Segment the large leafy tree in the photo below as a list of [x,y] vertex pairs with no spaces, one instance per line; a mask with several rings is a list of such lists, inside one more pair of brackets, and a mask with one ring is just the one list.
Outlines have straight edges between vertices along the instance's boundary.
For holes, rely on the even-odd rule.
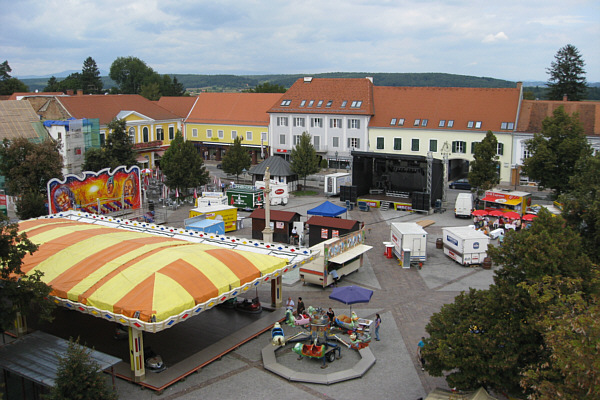
[[47,214],[45,207],[40,207],[47,196],[47,182],[53,178],[62,178],[63,159],[59,152],[60,143],[49,140],[39,143],[34,143],[24,138],[18,138],[12,141],[5,139],[0,147],[0,173],[6,177],[6,185],[10,194],[17,196],[16,206],[19,217],[25,219]]
[[301,178],[303,178],[304,182],[303,186],[306,187],[306,179],[308,175],[314,174],[320,171],[319,159],[316,153],[316,151],[311,141],[311,136],[308,132],[303,132],[297,145],[292,149],[291,156],[291,167],[293,172],[297,174]]
[[555,56],[555,60],[551,64],[547,71],[550,76],[547,85],[549,88],[548,96],[550,100],[562,100],[565,94],[570,101],[579,101],[586,98],[587,87],[584,68],[585,64],[580,53],[575,46],[568,44],[560,49]]
[[117,394],[108,386],[104,375],[100,369],[100,366],[90,356],[91,350],[70,339],[68,345],[66,354],[63,356],[59,356],[59,364],[55,384],[47,398],[50,400],[65,400],[69,399],[92,400],[112,400],[118,398]]
[[242,136],[237,136],[234,141],[225,154],[222,161],[222,170],[228,174],[236,175],[236,179],[239,183],[239,176],[245,168],[247,171],[251,165],[251,158],[246,148],[242,146]]
[[524,161],[523,172],[531,179],[538,180],[543,187],[551,188],[556,196],[566,192],[570,189],[569,180],[574,173],[577,161],[583,157],[589,157],[592,151],[585,136],[583,128],[577,113],[570,115],[561,106],[554,111],[552,117],[547,117],[542,123],[541,133],[536,133],[533,138],[527,141],[526,147],[533,155]]
[[209,174],[200,155],[191,141],[184,141],[183,136],[178,129],[173,140],[161,159],[161,168],[165,176],[165,184],[172,189],[178,189],[180,193],[186,194],[189,188],[194,188],[203,185],[207,183]]
[[23,82],[16,78],[11,77],[10,73],[12,69],[6,60],[0,64],[0,95],[10,95],[16,92],[28,92],[28,87]]
[[288,90],[285,87],[279,84],[275,84],[270,82],[265,82],[255,86],[254,88],[244,90],[244,92],[255,93],[284,93]]
[[87,94],[98,94],[102,92],[103,84],[98,67],[95,60],[91,57],[87,57],[83,64],[81,75],[81,89]]
[[143,84],[155,73],[152,68],[147,65],[144,61],[136,57],[128,56],[130,57],[118,57],[112,64],[110,68],[109,77],[116,82],[119,87],[120,92],[126,94],[138,94],[141,92]]
[[4,215],[0,213],[0,330],[3,332],[11,327],[17,317],[17,313],[26,316],[35,312],[42,320],[51,320],[51,312],[54,307],[54,303],[48,299],[51,288],[41,281],[42,273],[38,271],[30,275],[26,275],[21,271],[22,261],[26,254],[32,254],[37,250],[38,246],[31,242],[25,233],[19,233],[19,228],[17,224],[11,224]]
[[497,154],[498,142],[496,137],[492,131],[488,131],[484,139],[474,147],[474,161],[471,162],[471,166],[469,174],[469,182],[475,187],[477,187],[483,190],[487,190],[492,188],[499,183],[500,180],[498,171],[499,163],[498,161],[499,157]]

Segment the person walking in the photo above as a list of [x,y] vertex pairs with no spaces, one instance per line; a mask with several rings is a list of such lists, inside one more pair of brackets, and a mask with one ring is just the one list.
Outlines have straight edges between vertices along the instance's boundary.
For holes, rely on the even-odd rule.
[[417,356],[421,365],[421,370],[424,371],[425,360],[424,359],[421,350],[422,352],[422,349],[425,345],[424,341],[425,339],[423,336],[419,342],[418,341]]
[[375,321],[375,333],[376,341],[380,341],[379,333],[379,329],[381,325],[381,318],[379,314],[377,312],[376,317],[374,323]]

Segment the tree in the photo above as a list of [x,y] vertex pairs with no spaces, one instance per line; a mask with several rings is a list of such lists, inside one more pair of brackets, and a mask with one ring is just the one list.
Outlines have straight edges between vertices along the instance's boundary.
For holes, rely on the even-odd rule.
[[185,196],[188,189],[203,185],[207,183],[209,174],[200,155],[191,141],[184,141],[183,136],[178,129],[173,140],[161,159],[161,168],[165,176],[165,184],[172,189],[176,189]]
[[570,101],[579,101],[586,98],[587,87],[584,68],[585,64],[578,50],[575,46],[569,44],[560,49],[555,56],[555,60],[547,70],[550,77],[547,85],[550,89],[548,94],[549,100],[562,100],[565,94]]
[[130,138],[126,130],[126,121],[122,119],[120,120],[115,119],[106,126],[110,131],[106,138],[106,140],[103,148],[105,152],[106,159],[106,163],[105,167],[109,167],[113,169],[119,166],[130,166],[137,165],[137,162]]
[[95,61],[92,57],[88,57],[83,64],[81,75],[81,89],[87,94],[98,94],[102,92],[103,84],[102,80],[100,77],[100,72]]
[[291,170],[299,176],[299,177],[304,179],[304,187],[306,187],[306,179],[308,175],[317,173],[320,169],[318,156],[314,147],[311,142],[311,136],[308,132],[303,132],[297,145],[292,149],[291,156]]
[[12,78],[10,74],[11,71],[12,73],[12,69],[9,65],[6,59],[4,62],[0,64],[0,95],[10,95],[16,92],[28,92],[28,87],[23,82],[16,78]]
[[570,115],[561,106],[554,111],[552,117],[547,117],[542,123],[541,133],[536,133],[533,138],[526,142],[526,147],[533,155],[524,161],[523,171],[529,178],[539,181],[542,187],[552,188],[556,197],[570,190],[569,180],[575,171],[575,165],[580,158],[590,156],[592,150],[588,143],[582,126],[577,113]]
[[69,74],[66,78],[57,83],[60,89],[59,91],[66,92],[69,90],[77,91],[83,87],[82,77],[82,73],[77,72]]
[[85,347],[79,344],[79,338],[75,341],[70,339],[68,345],[66,354],[63,356],[59,356],[59,365],[54,387],[52,388],[48,397],[49,400],[65,400],[70,399],[93,400],[97,399],[102,400],[112,400],[118,398],[117,394],[108,385],[98,363],[93,360],[90,355],[91,351]]
[[43,90],[43,92],[57,92],[62,91],[62,89],[59,81],[53,76],[51,76],[47,82],[46,86]]
[[18,313],[24,316],[29,315],[35,310],[42,320],[51,320],[51,312],[55,304],[48,298],[51,288],[41,281],[42,273],[38,271],[30,275],[26,275],[21,271],[22,261],[26,254],[32,254],[37,250],[38,246],[31,242],[25,233],[20,233],[18,224],[11,224],[4,215],[0,213],[0,329],[3,333],[13,325]]
[[582,157],[577,163],[575,167],[575,173],[570,180],[570,190],[559,198],[560,202],[564,205],[562,215],[573,229],[579,232],[584,244],[584,249],[589,257],[596,263],[600,263],[600,153],[590,157]]
[[483,190],[488,190],[496,186],[500,182],[499,172],[498,140],[491,130],[488,130],[484,139],[474,147],[474,160],[471,164],[471,169],[468,177],[470,184]]
[[245,168],[247,171],[251,165],[251,158],[247,150],[242,145],[242,136],[238,136],[234,139],[234,143],[229,148],[225,154],[222,161],[222,170],[228,174],[236,175],[236,179],[239,183],[239,176]]
[[161,95],[160,87],[158,83],[154,82],[155,83],[150,83],[142,85],[142,89],[141,90],[140,95],[152,101],[157,101],[160,99]]
[[118,57],[112,64],[110,68],[109,77],[116,82],[119,87],[120,92],[126,94],[139,94],[145,81],[155,73],[152,68],[146,65],[146,63],[138,58],[129,56],[131,57]]
[[99,171],[109,166],[109,163],[107,159],[106,151],[104,147],[100,148],[91,148],[85,151],[85,159],[84,163],[82,167],[83,171]]
[[253,88],[245,90],[242,92],[257,93],[284,93],[288,90],[285,87],[279,84],[276,84],[268,82],[267,82],[262,83],[257,85]]
[[[10,194],[18,196],[16,203],[18,215],[22,218],[31,218],[46,214],[39,206],[39,201],[47,196],[47,182],[53,178],[62,178],[63,159],[59,152],[60,143],[49,140],[39,143],[34,143],[24,138],[18,138],[11,141],[5,139],[0,147],[0,172],[6,179],[6,186]],[[35,210],[42,212],[37,214]]]
[[184,96],[186,93],[186,89],[182,83],[178,81],[177,77],[175,76],[174,75],[171,87],[170,93],[164,95],[173,96]]

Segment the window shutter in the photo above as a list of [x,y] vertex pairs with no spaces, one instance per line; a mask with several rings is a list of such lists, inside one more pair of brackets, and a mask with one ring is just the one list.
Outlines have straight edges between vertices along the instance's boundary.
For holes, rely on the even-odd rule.
[[452,144],[452,152],[454,153],[456,152],[456,148],[457,142],[453,141]]

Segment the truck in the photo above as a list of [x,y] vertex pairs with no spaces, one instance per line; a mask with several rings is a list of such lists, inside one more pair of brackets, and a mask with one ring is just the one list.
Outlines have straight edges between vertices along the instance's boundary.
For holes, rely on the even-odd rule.
[[[287,184],[279,182],[274,180],[270,180],[270,187],[271,191],[269,195],[270,205],[287,205],[289,198],[289,189]],[[257,189],[262,191],[265,187],[265,181],[256,181],[254,187]]]
[[455,204],[455,208],[454,210],[456,218],[462,217],[466,218],[470,218],[471,214],[473,211],[473,198],[471,193],[459,193],[456,200]]
[[334,173],[332,174],[325,175],[324,186],[324,192],[326,196],[335,196],[340,194],[340,186],[345,185],[352,185],[352,177],[350,173]]
[[251,211],[258,207],[262,206],[263,202],[263,191],[257,189],[251,185],[235,185],[235,187],[231,188],[226,191],[228,202],[227,204],[243,210]]
[[442,228],[444,254],[464,266],[475,265],[481,265],[487,256],[487,251],[490,240],[490,238],[482,232],[474,229],[471,227],[468,226],[464,227],[446,227]]
[[390,228],[390,241],[394,246],[392,250],[394,254],[399,260],[403,268],[409,268],[411,264],[421,267],[426,260],[427,232],[418,224],[414,222],[402,223],[393,222]]
[[324,288],[336,282],[335,276],[339,279],[359,269],[363,264],[363,255],[373,247],[365,244],[364,243],[365,237],[364,228],[340,238],[332,238],[310,247],[311,253],[315,254],[311,261],[301,266],[299,270],[300,280],[305,284],[309,283],[317,285]]

